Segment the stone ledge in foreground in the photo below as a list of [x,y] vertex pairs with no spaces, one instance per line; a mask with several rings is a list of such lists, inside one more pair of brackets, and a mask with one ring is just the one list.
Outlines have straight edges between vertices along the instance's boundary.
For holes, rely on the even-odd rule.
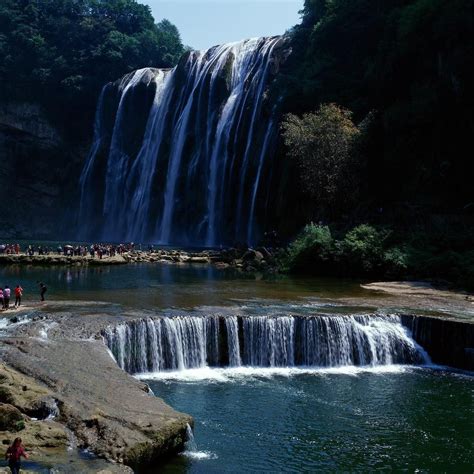
[[6,364],[46,385],[56,400],[60,411],[57,421],[67,426],[77,437],[79,447],[89,449],[98,456],[113,462],[123,463],[135,469],[145,466],[156,465],[160,460],[182,450],[186,439],[186,424],[192,424],[192,417],[177,412],[163,402],[149,393],[145,384],[128,375],[118,367],[107,351],[101,340],[41,340],[30,338],[11,338],[0,341],[1,357]]

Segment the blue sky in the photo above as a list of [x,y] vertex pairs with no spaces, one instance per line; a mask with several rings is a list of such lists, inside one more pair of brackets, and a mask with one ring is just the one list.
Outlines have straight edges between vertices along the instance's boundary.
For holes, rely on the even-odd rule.
[[205,49],[213,45],[236,41],[246,38],[262,36],[269,36],[281,34],[291,27],[299,22],[298,11],[302,8],[304,0],[140,0],[140,3],[148,4],[152,9],[153,14],[157,22],[166,17],[179,28],[184,43],[196,49]]

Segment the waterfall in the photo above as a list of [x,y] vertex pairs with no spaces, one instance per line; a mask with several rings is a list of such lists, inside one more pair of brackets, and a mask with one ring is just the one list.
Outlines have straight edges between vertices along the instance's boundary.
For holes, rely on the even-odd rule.
[[[278,107],[269,103],[267,90],[288,50],[284,37],[252,39],[187,53],[173,70],[141,69],[104,88],[97,108],[94,141],[80,178],[81,194],[79,225],[82,237],[114,240],[157,241],[163,244],[177,243],[213,246],[238,241],[256,241],[270,188],[273,163],[271,157],[277,125]],[[143,122],[143,128],[136,121]]]
[[141,373],[171,370],[182,370],[209,366],[293,367],[297,366],[314,367],[369,366],[429,363],[428,357],[422,348],[412,339],[410,330],[405,327],[399,316],[327,316],[320,315],[308,317],[288,316],[232,316],[228,317],[210,316],[184,316],[137,320],[107,328],[104,332],[104,339],[120,367],[131,373]]
[[237,367],[241,365],[240,348],[239,337],[238,332],[238,322],[237,317],[233,316],[225,318],[225,321],[227,333],[228,346],[229,366],[233,367]]

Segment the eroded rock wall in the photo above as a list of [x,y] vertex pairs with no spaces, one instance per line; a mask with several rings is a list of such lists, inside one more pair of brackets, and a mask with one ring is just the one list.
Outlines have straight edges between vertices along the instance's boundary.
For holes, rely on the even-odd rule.
[[83,160],[87,153],[88,143],[80,145],[67,142],[61,136],[57,129],[52,125],[41,107],[33,103],[11,103],[0,104],[0,208],[1,238],[21,239],[34,237],[40,239],[74,238],[67,230],[70,226],[77,204],[77,182]]
[[418,317],[403,315],[403,323],[412,330],[413,336],[416,342],[422,346],[428,353],[434,363],[466,370],[474,371],[474,323],[457,321],[432,317]]

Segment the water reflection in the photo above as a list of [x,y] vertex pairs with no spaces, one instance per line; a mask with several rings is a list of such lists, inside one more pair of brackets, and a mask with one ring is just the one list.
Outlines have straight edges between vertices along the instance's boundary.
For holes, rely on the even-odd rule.
[[134,265],[94,267],[68,267],[12,266],[0,268],[0,283],[12,285],[20,284],[24,289],[25,300],[35,300],[38,292],[37,281],[43,281],[48,287],[47,299],[60,300],[87,300],[91,301],[119,303],[129,307],[152,308],[190,308],[198,306],[234,304],[236,300],[268,299],[279,300],[295,300],[302,297],[331,297],[368,294],[365,290],[360,289],[358,282],[326,279],[297,279],[285,277],[264,278],[260,275],[249,275],[241,273],[234,269],[220,269],[207,265],[138,264]]

